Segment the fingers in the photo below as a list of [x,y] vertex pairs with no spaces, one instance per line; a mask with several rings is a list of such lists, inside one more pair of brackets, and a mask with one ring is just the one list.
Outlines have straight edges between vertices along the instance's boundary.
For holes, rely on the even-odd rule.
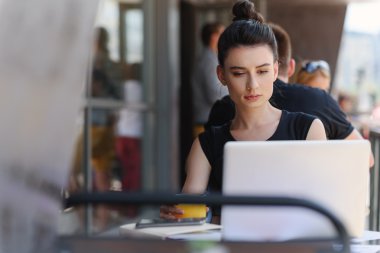
[[176,215],[180,215],[184,213],[184,211],[183,210],[178,208],[174,206],[162,205],[164,206],[160,206],[160,218],[167,219],[177,219]]

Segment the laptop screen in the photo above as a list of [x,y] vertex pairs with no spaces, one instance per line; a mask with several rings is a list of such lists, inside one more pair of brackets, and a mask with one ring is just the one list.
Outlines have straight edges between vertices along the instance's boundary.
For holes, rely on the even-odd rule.
[[[278,141],[230,142],[225,145],[224,158],[223,194],[234,195],[279,196],[301,198],[314,202],[327,209],[343,222],[351,236],[360,236],[364,230],[367,198],[368,198],[369,163],[370,145],[368,141],[364,140],[347,141],[343,140],[330,140],[328,141]],[[330,237],[336,235],[333,227],[328,219],[313,211],[301,208],[287,207],[254,207],[224,206],[222,210],[222,234],[225,239],[236,240],[284,240],[300,238],[321,237]]]

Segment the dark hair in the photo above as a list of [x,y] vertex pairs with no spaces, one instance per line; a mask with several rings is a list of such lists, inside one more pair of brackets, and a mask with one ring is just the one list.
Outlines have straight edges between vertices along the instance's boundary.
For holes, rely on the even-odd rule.
[[219,31],[220,28],[224,26],[222,24],[218,22],[213,22],[215,23],[208,23],[204,24],[201,30],[201,37],[203,45],[207,47],[210,44],[211,36]]
[[272,29],[273,33],[274,33],[278,48],[279,68],[279,74],[283,76],[283,75],[287,76],[288,66],[289,68],[289,62],[291,58],[292,51],[291,44],[291,40],[288,34],[282,27],[278,25],[273,23],[269,23],[269,25]]
[[276,40],[272,30],[268,25],[264,23],[264,19],[259,13],[255,11],[254,4],[247,0],[239,0],[233,7],[232,11],[234,16],[232,24],[228,26],[219,38],[218,47],[218,58],[220,66],[224,66],[224,61],[227,56],[229,49],[241,46],[267,45],[271,48],[275,61],[278,57]]

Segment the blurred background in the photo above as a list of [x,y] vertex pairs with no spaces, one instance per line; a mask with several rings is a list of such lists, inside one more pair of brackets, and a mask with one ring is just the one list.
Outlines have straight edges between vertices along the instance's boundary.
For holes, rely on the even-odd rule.
[[[203,23],[217,21],[227,26],[232,20],[231,8],[235,0],[101,0],[96,21],[92,62],[88,77],[85,107],[78,119],[77,143],[74,149],[72,171],[67,194],[84,190],[93,191],[179,191],[184,178],[184,164],[193,139],[192,130],[193,121],[191,75],[197,55],[201,52],[202,46],[199,33]],[[266,20],[280,25],[288,31],[292,41],[293,55],[299,66],[303,60],[324,60],[329,64],[331,73],[331,94],[339,103],[357,128],[369,139],[371,129],[376,129],[380,124],[380,22],[376,15],[380,5],[380,1],[330,0],[255,0],[255,4]],[[103,231],[121,221],[120,217],[136,218],[141,210],[97,207],[93,215],[99,222],[93,226],[93,231]],[[61,233],[84,232],[77,222],[73,221],[70,210],[65,211],[61,226]]]

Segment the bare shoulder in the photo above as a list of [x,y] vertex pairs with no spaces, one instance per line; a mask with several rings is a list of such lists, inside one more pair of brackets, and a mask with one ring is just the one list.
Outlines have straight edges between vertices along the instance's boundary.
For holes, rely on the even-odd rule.
[[309,131],[306,139],[309,140],[326,140],[326,132],[323,124],[321,120],[319,119],[314,119],[309,129]]

